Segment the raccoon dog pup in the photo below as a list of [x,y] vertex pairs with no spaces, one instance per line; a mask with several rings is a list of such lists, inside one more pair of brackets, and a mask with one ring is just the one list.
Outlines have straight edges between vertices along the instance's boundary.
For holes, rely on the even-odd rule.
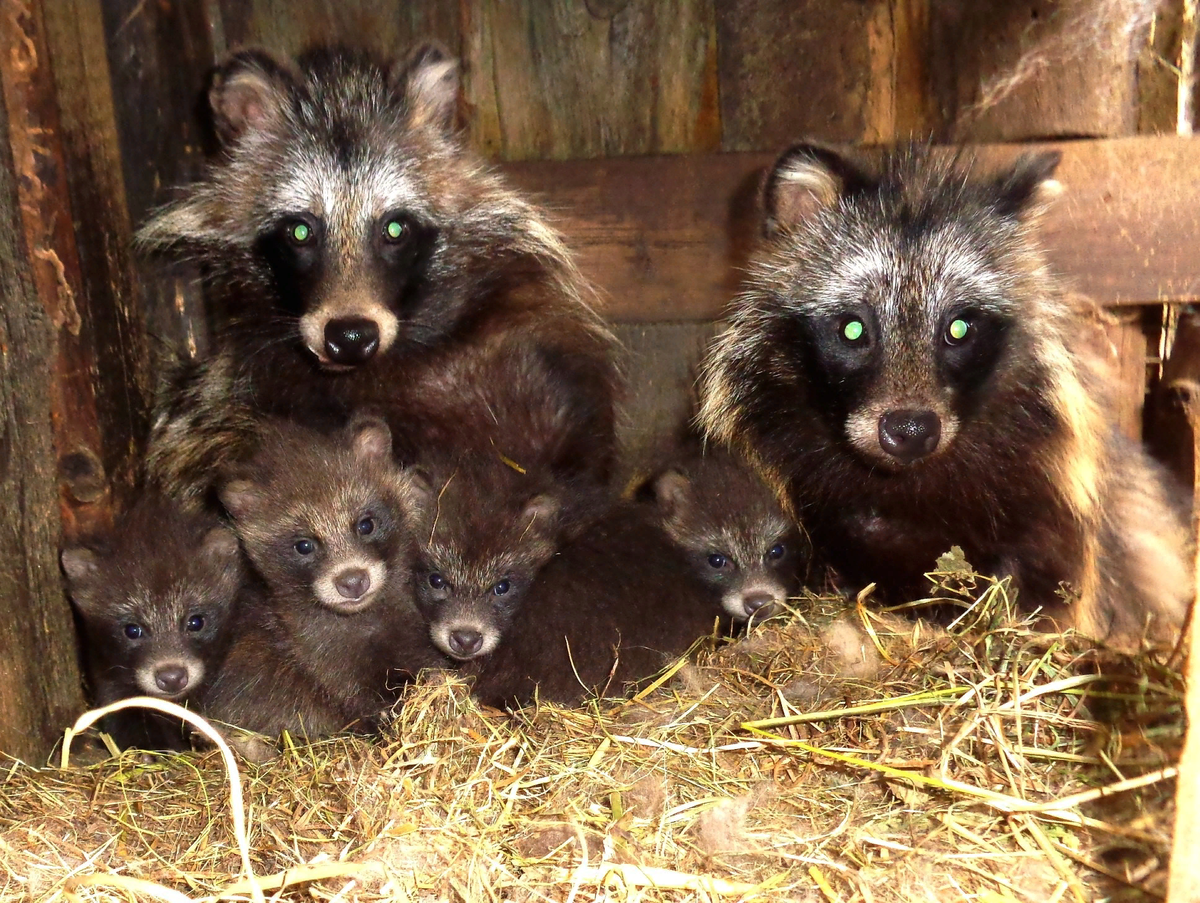
[[[235,535],[213,515],[184,511],[179,503],[148,492],[123,516],[110,537],[64,549],[61,556],[69,593],[86,627],[88,664],[95,704],[100,707],[129,696],[146,695],[183,703],[198,696],[200,689],[212,680],[226,654],[244,576],[242,557]],[[186,736],[178,722],[153,712],[128,711],[111,715],[106,728],[119,745],[184,749]]]
[[222,673],[204,696],[205,713],[222,721],[272,736],[286,729],[316,736],[351,726],[369,730],[375,718],[395,701],[395,689],[418,670],[444,663],[427,639],[412,600],[411,565],[416,549],[412,524],[425,496],[416,482],[392,463],[390,430],[381,419],[356,417],[338,436],[328,437],[287,422],[271,423],[256,454],[219,493],[265,589],[265,599],[247,611]]
[[686,553],[696,573],[720,592],[725,612],[736,621],[760,620],[779,612],[786,598],[798,592],[807,572],[809,557],[806,539],[782,509],[773,492],[739,455],[711,445],[682,456],[651,479],[642,492],[652,494],[668,536]]
[[620,695],[628,685],[651,677],[704,636],[728,631],[729,620],[722,611],[720,592],[696,575],[685,555],[666,535],[649,506],[621,501],[558,551],[541,569],[492,654],[467,662],[459,669],[475,677],[473,693],[482,703],[498,707],[524,704],[536,699],[572,705],[592,695]]
[[[764,182],[764,233],[745,286],[703,367],[700,422],[711,436],[739,447],[759,466],[807,529],[817,549],[853,583],[875,582],[892,598],[916,597],[927,589],[921,575],[954,543],[985,573],[1013,574],[1027,608],[1041,607],[1094,638],[1135,646],[1144,636],[1166,639],[1179,629],[1190,596],[1183,521],[1158,470],[1143,451],[1120,438],[1105,412],[1110,385],[1079,339],[1089,327],[1081,304],[1066,297],[1048,271],[1034,232],[1039,211],[1056,189],[1057,152],[1028,154],[992,176],[973,175],[961,160],[937,159],[922,147],[892,151],[876,170],[828,148],[801,144],[784,153]],[[1057,591],[1064,582],[1078,594],[1077,601],[1061,609]]]
[[[223,324],[213,358],[181,368],[159,402],[148,452],[148,473],[174,496],[203,495],[221,469],[248,456],[263,416],[279,416],[326,430],[341,427],[353,413],[369,409],[386,417],[404,461],[449,442],[457,449],[505,449],[494,428],[531,407],[534,426],[550,421],[562,428],[533,451],[553,470],[606,478],[614,454],[612,337],[586,301],[590,293],[557,234],[470,151],[453,128],[459,81],[455,62],[434,47],[420,47],[404,64],[386,65],[361,52],[320,48],[289,62],[252,49],[233,54],[216,72],[208,97],[223,153],[204,178],[150,220],[138,234],[142,247],[201,263]],[[487,379],[485,393],[471,391]]]
[[461,663],[490,653],[496,648],[542,566],[554,555],[570,513],[564,508],[561,489],[529,473],[523,474],[493,455],[433,466],[430,478],[435,498],[419,531],[422,545],[415,577],[417,607],[426,619],[432,644],[449,657]]

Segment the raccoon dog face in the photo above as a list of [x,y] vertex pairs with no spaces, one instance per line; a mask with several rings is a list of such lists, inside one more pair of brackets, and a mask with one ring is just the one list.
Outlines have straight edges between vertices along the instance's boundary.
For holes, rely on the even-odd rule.
[[225,153],[202,182],[190,188],[185,198],[161,211],[139,234],[144,246],[188,248],[239,283],[260,285],[265,290],[237,296],[272,309],[232,311],[236,319],[266,321],[275,337],[286,323],[295,326],[290,336],[324,370],[345,370],[361,366],[401,340],[423,342],[445,316],[446,291],[432,296],[424,284],[442,268],[445,231],[461,224],[464,208],[477,202],[492,184],[476,162],[461,160],[452,127],[458,87],[457,64],[434,47],[421,47],[404,63],[387,66],[361,53],[327,49],[313,50],[292,63],[252,49],[234,54],[216,71],[209,94],[214,124]]
[[727,451],[709,448],[704,455],[667,470],[653,480],[653,490],[666,532],[686,553],[699,577],[720,589],[723,609],[736,620],[762,619],[777,613],[788,596],[795,592],[808,559],[807,545],[768,489],[746,465]]
[[183,511],[165,499],[147,495],[124,517],[109,544],[96,547],[80,546],[64,549],[61,558],[70,596],[84,618],[95,666],[98,696],[116,698],[121,694],[141,694],[175,700],[189,695],[199,687],[222,656],[228,637],[228,626],[244,573],[236,537],[212,517]]
[[537,572],[553,556],[560,503],[554,496],[530,486],[531,480],[498,460],[458,466],[435,481],[435,499],[426,529],[421,532],[422,549],[416,575],[417,606],[428,622],[432,641],[442,652],[461,662],[487,655],[496,648]]
[[1058,186],[1048,180],[1060,157],[1056,153],[1025,156],[1010,170],[989,181],[969,180],[957,164],[936,162],[921,148],[891,154],[877,176],[830,150],[802,144],[783,155],[765,185],[766,247],[752,274],[753,312],[776,347],[769,366],[805,385],[810,405],[824,420],[831,439],[845,443],[868,466],[893,472],[917,467],[948,452],[1002,381],[1016,370],[1012,364],[1037,344],[1027,331],[1037,326],[1021,315],[1031,280],[1043,272],[1041,260],[1031,258],[1024,238],[1027,214],[1038,198]]
[[312,602],[346,616],[367,609],[388,585],[407,586],[413,542],[410,520],[423,498],[413,479],[392,464],[390,431],[382,420],[360,417],[351,422],[341,437],[330,438],[287,422],[273,425],[246,471],[247,477],[230,481],[220,491],[220,499],[233,518],[246,552],[274,595],[297,604]]

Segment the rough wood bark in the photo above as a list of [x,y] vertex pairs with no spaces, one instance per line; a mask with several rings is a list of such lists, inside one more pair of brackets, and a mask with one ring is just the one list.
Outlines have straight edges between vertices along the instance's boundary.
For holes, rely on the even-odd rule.
[[40,766],[65,725],[83,707],[71,612],[63,594],[56,553],[59,535],[60,514],[52,412],[55,402],[55,334],[60,331],[35,289],[21,220],[8,113],[0,109],[0,396],[7,400],[0,412],[0,618],[6,626],[0,633],[0,752]]
[[51,407],[58,472],[61,476],[61,510],[64,535],[72,538],[106,525],[110,520],[110,496],[97,411],[96,385],[97,366],[90,338],[94,322],[84,286],[75,236],[57,102],[40,3],[35,0],[6,0],[0,24],[0,34],[11,53],[0,60],[0,79],[8,115],[9,145],[15,170],[21,223],[35,290],[55,331],[52,358]]

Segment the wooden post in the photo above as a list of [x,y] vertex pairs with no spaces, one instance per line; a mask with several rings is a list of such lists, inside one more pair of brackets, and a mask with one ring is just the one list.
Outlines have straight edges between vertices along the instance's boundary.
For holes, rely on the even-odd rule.
[[0,57],[4,133],[0,141],[0,195],[4,298],[0,374],[10,406],[0,454],[0,477],[5,483],[0,502],[0,614],[8,625],[0,649],[0,752],[39,762],[83,705],[74,624],[57,563],[59,546],[111,524],[114,491],[131,487],[147,424],[149,389],[147,345],[129,245],[130,235],[99,0],[0,0],[0,37],[8,52]]
[[16,172],[10,142],[10,122],[7,110],[0,110],[0,394],[6,400],[0,418],[0,616],[6,628],[0,632],[0,752],[41,765],[52,743],[82,705],[71,612],[63,595],[56,553],[59,537],[60,511],[52,419],[55,398],[55,334],[58,329],[35,288],[21,222]]
[[[1186,689],[1185,703],[1188,727],[1177,780],[1176,810],[1167,903],[1200,903],[1200,862],[1195,855],[1200,848],[1200,731],[1196,730],[1200,722],[1200,644],[1196,644],[1197,630],[1196,602],[1193,601],[1187,641],[1189,648],[1185,675]],[[1178,381],[1171,387],[1183,394],[1183,403],[1193,435],[1196,485],[1200,485],[1200,383],[1193,380]],[[1194,576],[1200,593],[1200,505],[1194,504],[1192,524],[1195,547]]]

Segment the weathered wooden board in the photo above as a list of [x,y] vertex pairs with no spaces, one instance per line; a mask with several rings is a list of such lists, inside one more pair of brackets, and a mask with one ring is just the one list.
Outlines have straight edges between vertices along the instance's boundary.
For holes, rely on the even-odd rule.
[[[61,139],[62,169],[67,206],[59,212],[66,222],[65,285],[56,286],[59,292],[76,292],[70,301],[80,313],[79,333],[59,336],[60,348],[67,352],[75,342],[88,352],[63,363],[91,383],[100,445],[97,449],[60,447],[60,467],[69,502],[77,506],[94,504],[102,497],[105,483],[127,489],[133,484],[143,436],[147,430],[150,395],[149,361],[142,298],[129,239],[130,229],[121,154],[107,60],[101,4],[95,0],[60,0],[43,5],[45,33],[58,117],[35,141],[44,146]],[[86,472],[88,455],[94,450],[99,456],[103,468],[97,473]],[[72,250],[78,259],[78,284],[70,282]]]
[[71,611],[63,593],[57,558],[60,522],[59,495],[51,412],[56,395],[55,340],[56,327],[37,292],[28,260],[10,141],[8,114],[0,107],[0,396],[6,400],[0,411],[0,618],[5,626],[0,632],[0,752],[40,766],[63,728],[83,707]]
[[[736,287],[748,244],[758,232],[754,198],[760,174],[773,158],[763,154],[729,154],[607,160],[507,164],[503,168],[515,184],[538,195],[555,214],[584,270],[607,294],[605,313],[617,321],[705,319],[719,315]],[[1043,231],[1052,264],[1078,289],[1105,305],[1193,299],[1200,294],[1200,268],[1195,265],[1195,250],[1200,244],[1200,145],[1177,138],[1133,138],[1035,145],[1062,149],[1064,158],[1057,175],[1067,191],[1044,216]],[[1029,147],[1005,145],[979,147],[981,165],[999,165]]]
[[471,110],[473,144],[485,153],[504,159],[555,159],[719,149],[720,138],[715,19],[711,0],[590,0],[586,2],[513,2],[509,0],[476,0],[464,4],[465,99]]
[[872,23],[881,8],[886,14],[888,3],[866,4],[852,0],[717,0],[722,149],[730,151],[764,151],[783,146],[799,135],[813,135],[829,141],[861,140],[872,118]]
[[940,139],[960,141],[1006,141],[1065,136],[1114,137],[1135,134],[1137,127],[1137,49],[1144,40],[1144,31],[1136,26],[1141,9],[1139,4],[1110,4],[1087,0],[933,0],[930,13],[930,85],[944,128],[937,133]]
[[628,382],[620,404],[617,436],[622,450],[619,480],[623,485],[631,476],[641,475],[658,461],[694,411],[695,399],[694,383],[698,364],[709,341],[716,330],[713,323],[625,323],[615,330],[624,350],[619,361]]

